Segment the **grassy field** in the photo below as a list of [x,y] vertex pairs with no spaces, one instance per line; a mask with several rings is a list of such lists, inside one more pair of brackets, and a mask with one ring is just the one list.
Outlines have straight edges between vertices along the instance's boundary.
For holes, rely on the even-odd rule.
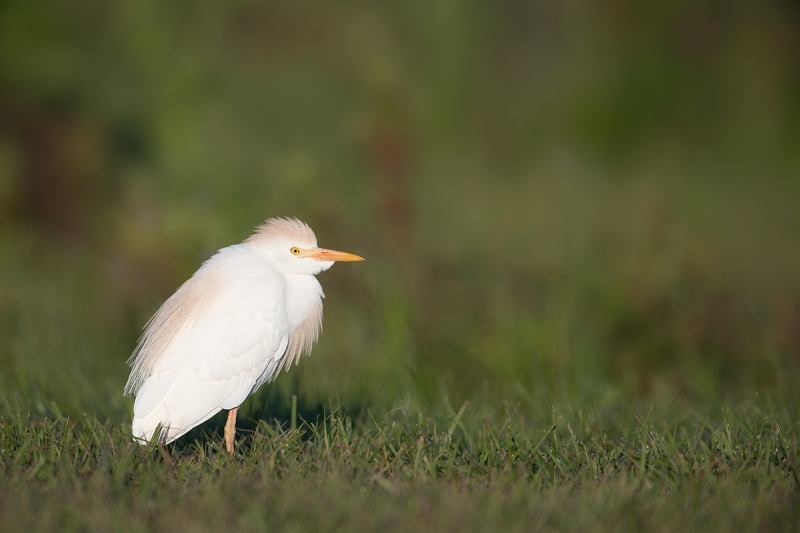
[[596,411],[591,404],[575,412],[525,417],[514,411],[494,411],[480,397],[455,409],[445,400],[437,409],[424,411],[403,405],[377,415],[368,410],[351,414],[341,405],[332,405],[312,422],[289,413],[288,420],[253,421],[240,433],[235,458],[229,459],[219,436],[197,432],[165,450],[132,444],[126,425],[91,415],[66,417],[54,402],[44,407],[44,414],[27,414],[23,400],[3,395],[0,434],[2,489],[0,496],[0,528],[4,531],[222,531],[534,531],[795,531],[800,525],[800,490],[797,414],[778,404],[762,402],[707,413],[677,408],[636,411],[629,408]]
[[[365,236],[342,248],[373,251],[363,271],[338,267],[320,278],[327,291],[325,332],[313,355],[243,404],[237,453],[231,461],[222,449],[220,415],[165,450],[142,448],[129,439],[131,400],[121,394],[128,370],[124,364],[142,325],[158,303],[158,289],[131,291],[96,250],[76,255],[31,248],[7,238],[2,258],[4,327],[0,398],[0,531],[218,531],[222,529],[294,531],[792,531],[800,528],[800,416],[792,317],[782,304],[795,293],[791,275],[780,275],[793,260],[790,238],[757,244],[746,239],[727,249],[723,233],[708,232],[720,255],[694,257],[692,240],[678,229],[669,229],[667,253],[651,257],[647,251],[649,214],[628,214],[620,225],[605,208],[597,214],[582,209],[570,224],[578,240],[606,232],[626,244],[606,245],[636,252],[601,260],[578,251],[515,256],[510,266],[496,263],[496,249],[512,245],[519,235],[505,234],[497,244],[474,236],[443,254],[421,253],[414,262],[421,279],[416,286]],[[744,272],[722,257],[740,256],[738,246],[767,247],[783,264],[751,257]],[[646,201],[648,193],[635,188],[595,188],[586,194]],[[542,189],[525,197],[539,199],[547,228],[547,201],[558,193]],[[745,195],[729,203],[762,213]],[[475,186],[469,193],[491,205],[490,192]],[[775,218],[790,221],[797,214],[789,208]],[[684,213],[675,226],[693,227]],[[570,201],[593,205],[578,193]],[[689,202],[693,196],[685,192],[674,201]],[[732,207],[720,202],[721,217]],[[768,224],[760,214],[750,222]]]

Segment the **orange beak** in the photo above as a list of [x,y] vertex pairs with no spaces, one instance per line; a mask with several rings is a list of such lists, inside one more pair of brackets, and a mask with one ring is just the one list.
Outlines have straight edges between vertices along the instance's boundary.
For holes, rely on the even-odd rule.
[[309,249],[306,256],[319,261],[328,261],[353,262],[364,261],[364,258],[351,253],[321,248]]

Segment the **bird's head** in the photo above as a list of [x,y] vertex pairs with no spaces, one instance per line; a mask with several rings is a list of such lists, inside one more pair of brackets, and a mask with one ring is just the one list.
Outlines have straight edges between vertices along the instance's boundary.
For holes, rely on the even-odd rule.
[[337,261],[347,262],[364,261],[362,257],[350,253],[326,249],[318,247],[315,234],[308,225],[295,218],[274,218],[266,220],[246,242],[256,247],[269,258],[272,263],[284,274],[306,274],[315,275],[330,268]]

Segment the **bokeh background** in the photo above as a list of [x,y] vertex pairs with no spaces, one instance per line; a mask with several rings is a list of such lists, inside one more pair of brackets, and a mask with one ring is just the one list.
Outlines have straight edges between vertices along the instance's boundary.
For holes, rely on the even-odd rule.
[[28,403],[31,411],[89,412],[126,423],[132,401],[122,396],[129,356],[145,323],[163,301],[216,249],[242,240],[268,216],[297,216],[315,228],[321,245],[362,254],[368,262],[338,266],[319,277],[327,293],[324,334],[314,352],[246,407],[254,417],[296,393],[304,410],[333,401],[374,408],[404,401],[422,405],[480,397],[528,408],[638,402],[716,402],[786,394],[800,376],[800,5],[789,0],[637,2],[633,0],[333,2],[93,0],[6,0],[0,4],[0,394]]

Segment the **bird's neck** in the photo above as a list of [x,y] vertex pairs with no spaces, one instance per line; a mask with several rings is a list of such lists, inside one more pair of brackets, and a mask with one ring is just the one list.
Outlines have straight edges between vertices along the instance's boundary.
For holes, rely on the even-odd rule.
[[322,298],[324,298],[324,294],[321,286],[315,276],[306,274],[293,274],[284,276],[286,281],[286,298],[287,312],[291,331],[293,332],[302,325],[309,317],[317,315],[321,317]]

